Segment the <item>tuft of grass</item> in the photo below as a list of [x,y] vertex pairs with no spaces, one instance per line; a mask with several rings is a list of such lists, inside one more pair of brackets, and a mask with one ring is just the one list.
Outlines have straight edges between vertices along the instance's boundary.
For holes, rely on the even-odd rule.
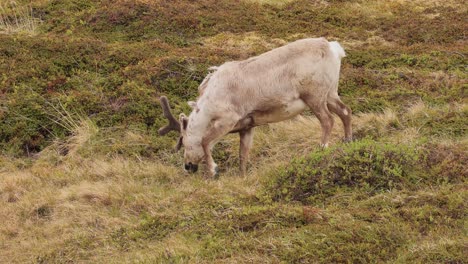
[[389,108],[380,113],[365,113],[357,114],[359,117],[355,123],[355,138],[361,138],[368,137],[373,139],[384,138],[390,136],[396,142],[403,142],[401,141],[413,142],[420,138],[424,137],[442,139],[452,139],[463,140],[466,136],[466,126],[464,121],[466,118],[466,104],[457,104],[438,106],[429,106],[421,102],[419,102],[401,111],[396,111]]
[[38,34],[38,26],[42,21],[34,16],[32,6],[24,5],[20,5],[15,1],[7,1],[7,2],[0,4],[0,33],[7,34],[14,34],[21,33],[33,36]]
[[259,3],[262,4],[274,5],[275,6],[280,6],[280,7],[289,3],[293,2],[295,0],[246,0],[246,1]]

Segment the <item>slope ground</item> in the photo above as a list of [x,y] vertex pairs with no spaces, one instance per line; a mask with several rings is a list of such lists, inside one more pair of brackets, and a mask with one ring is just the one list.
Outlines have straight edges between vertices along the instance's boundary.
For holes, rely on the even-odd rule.
[[[121,0],[117,1],[41,0],[8,2],[0,10],[0,199],[3,205],[0,209],[0,263],[17,262],[59,263],[63,262],[234,263],[422,263],[465,263],[468,242],[466,231],[468,158],[466,88],[466,56],[467,8],[462,1],[280,1],[232,0],[171,1]],[[220,180],[206,179],[203,174],[187,175],[183,173],[181,155],[170,151],[177,135],[160,138],[155,131],[164,123],[157,98],[161,94],[169,95],[177,113],[188,109],[184,102],[195,97],[198,85],[210,66],[255,55],[299,38],[320,36],[340,41],[349,53],[343,62],[340,90],[343,100],[355,111],[353,122],[356,142],[341,144],[342,126],[337,118],[330,149],[319,150],[320,125],[310,114],[288,121],[256,129],[249,172],[244,178],[238,175],[238,136],[230,135],[216,146],[215,158],[222,169]]]

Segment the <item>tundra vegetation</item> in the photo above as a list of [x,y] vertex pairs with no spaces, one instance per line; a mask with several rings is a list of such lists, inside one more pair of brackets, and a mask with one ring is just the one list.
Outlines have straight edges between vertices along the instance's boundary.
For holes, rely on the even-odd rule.
[[[75,262],[214,263],[465,263],[467,249],[468,150],[467,131],[467,7],[463,0],[377,0],[373,1],[353,0],[240,0],[160,1],[138,0],[99,1],[85,0],[7,0],[0,3],[0,243],[0,262],[71,263]],[[166,137],[159,137],[157,131],[165,122],[158,100],[159,95],[168,95],[175,113],[190,112],[186,101],[196,98],[198,86],[211,66],[231,60],[245,59],[300,38],[321,36],[340,42],[348,53],[343,60],[339,91],[343,100],[353,111],[354,142],[341,143],[342,123],[336,120],[329,149],[319,148],[320,128],[318,120],[311,114],[257,129],[248,172],[243,178],[238,173],[238,135],[227,135],[217,146],[213,154],[222,172],[219,180],[207,179],[201,174],[187,175],[183,173],[181,154],[171,151],[178,136],[172,132]]]

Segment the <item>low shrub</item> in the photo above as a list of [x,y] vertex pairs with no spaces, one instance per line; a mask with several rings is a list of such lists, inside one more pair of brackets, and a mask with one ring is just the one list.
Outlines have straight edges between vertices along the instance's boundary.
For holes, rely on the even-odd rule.
[[273,200],[295,200],[307,203],[332,196],[343,190],[361,188],[370,193],[393,189],[394,188],[411,187],[421,180],[414,172],[415,165],[419,162],[420,155],[416,149],[410,146],[403,146],[386,143],[380,143],[366,139],[345,145],[341,145],[328,149],[313,152],[307,156],[295,158],[290,164],[272,173],[272,177],[266,185],[267,192]]
[[306,156],[296,158],[288,165],[271,172],[265,186],[265,193],[267,198],[276,201],[280,200],[297,201],[304,203],[312,203],[316,201],[323,201],[330,197],[358,189],[370,195],[394,189],[398,190],[402,189],[413,190],[426,186],[444,183],[457,184],[466,181],[468,172],[465,168],[468,163],[463,146],[448,146],[432,143],[425,143],[421,145],[400,145],[378,142],[368,139],[344,145],[339,145],[330,149],[315,151]]

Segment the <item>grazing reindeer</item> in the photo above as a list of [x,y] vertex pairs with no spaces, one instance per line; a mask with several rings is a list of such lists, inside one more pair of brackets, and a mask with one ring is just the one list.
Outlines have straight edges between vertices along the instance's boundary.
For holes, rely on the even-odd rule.
[[309,108],[319,120],[322,128],[321,147],[327,146],[334,121],[330,112],[337,113],[344,125],[345,141],[352,139],[351,111],[339,98],[338,87],[341,59],[345,56],[345,52],[338,42],[329,42],[324,38],[310,38],[296,41],[247,60],[227,62],[220,66],[211,68],[213,71],[204,80],[199,88],[200,96],[196,102],[188,102],[193,110],[188,118],[181,113],[178,121],[171,113],[167,98],[163,96],[160,100],[165,116],[170,124],[158,130],[160,135],[164,135],[173,129],[181,133],[177,146],[177,151],[183,144],[185,148],[184,159],[186,171],[196,172],[201,161],[206,161],[210,176],[217,176],[217,166],[211,155],[212,148],[226,133],[240,133],[240,167],[242,174],[245,174],[249,150],[253,144],[253,127],[292,118]]

